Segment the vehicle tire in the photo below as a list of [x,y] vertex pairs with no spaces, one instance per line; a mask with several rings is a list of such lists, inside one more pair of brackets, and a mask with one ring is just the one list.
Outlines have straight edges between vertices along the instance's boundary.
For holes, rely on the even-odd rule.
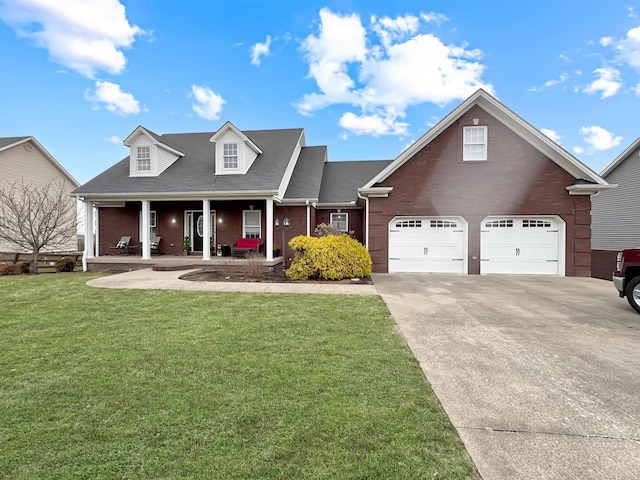
[[640,276],[638,276],[629,281],[626,288],[625,294],[630,305],[640,314]]

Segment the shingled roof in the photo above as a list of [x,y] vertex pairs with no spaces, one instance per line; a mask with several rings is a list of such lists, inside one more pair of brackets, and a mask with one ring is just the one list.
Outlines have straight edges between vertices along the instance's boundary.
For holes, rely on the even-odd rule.
[[391,160],[377,160],[373,161],[353,161],[327,162],[324,167],[318,204],[354,204],[357,202],[358,188],[361,187],[378,174],[391,163]]
[[128,156],[107,170],[75,190],[73,194],[84,196],[128,195],[133,194],[162,194],[166,195],[202,193],[212,194],[230,192],[276,192],[279,187],[295,148],[303,132],[303,129],[284,129],[280,130],[266,130],[244,131],[242,132],[264,151],[245,175],[214,175],[214,146],[209,140],[215,132],[158,135],[159,140],[180,150],[186,154],[156,177],[131,177],[129,167],[130,160]]

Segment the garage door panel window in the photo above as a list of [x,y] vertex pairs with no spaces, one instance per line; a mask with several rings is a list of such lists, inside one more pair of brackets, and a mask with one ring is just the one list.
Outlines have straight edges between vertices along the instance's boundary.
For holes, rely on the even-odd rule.
[[430,223],[430,227],[435,228],[457,228],[457,224],[455,221],[441,220],[431,220]]
[[422,221],[420,220],[402,220],[404,221],[399,221],[395,223],[395,227],[398,228],[421,228],[422,226]]

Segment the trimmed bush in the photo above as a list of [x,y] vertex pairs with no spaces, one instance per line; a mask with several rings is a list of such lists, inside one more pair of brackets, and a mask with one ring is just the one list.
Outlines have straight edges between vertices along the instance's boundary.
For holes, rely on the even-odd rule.
[[56,272],[73,272],[75,268],[75,258],[69,257],[64,257],[61,259],[56,261],[54,267]]
[[0,275],[15,275],[26,274],[30,272],[30,262],[19,262],[15,264],[0,264]]
[[356,240],[346,235],[331,235],[323,237],[296,236],[288,244],[295,252],[294,258],[291,265],[287,270],[287,276],[293,280],[321,279],[332,280],[359,277],[366,277],[370,275],[372,270],[372,263],[370,255],[364,246]]

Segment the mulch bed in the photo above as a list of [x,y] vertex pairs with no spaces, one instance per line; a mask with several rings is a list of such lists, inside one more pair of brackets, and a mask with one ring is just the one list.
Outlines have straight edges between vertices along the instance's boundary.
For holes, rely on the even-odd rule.
[[[181,279],[190,281],[211,282],[257,282],[280,283],[302,283],[298,281],[293,281],[283,276],[281,269],[275,269],[271,271],[264,272],[258,277],[252,277],[247,272],[227,270],[203,271],[196,272],[182,276]],[[303,283],[319,283],[340,284],[373,284],[369,276],[365,278],[334,280],[309,280]]]

